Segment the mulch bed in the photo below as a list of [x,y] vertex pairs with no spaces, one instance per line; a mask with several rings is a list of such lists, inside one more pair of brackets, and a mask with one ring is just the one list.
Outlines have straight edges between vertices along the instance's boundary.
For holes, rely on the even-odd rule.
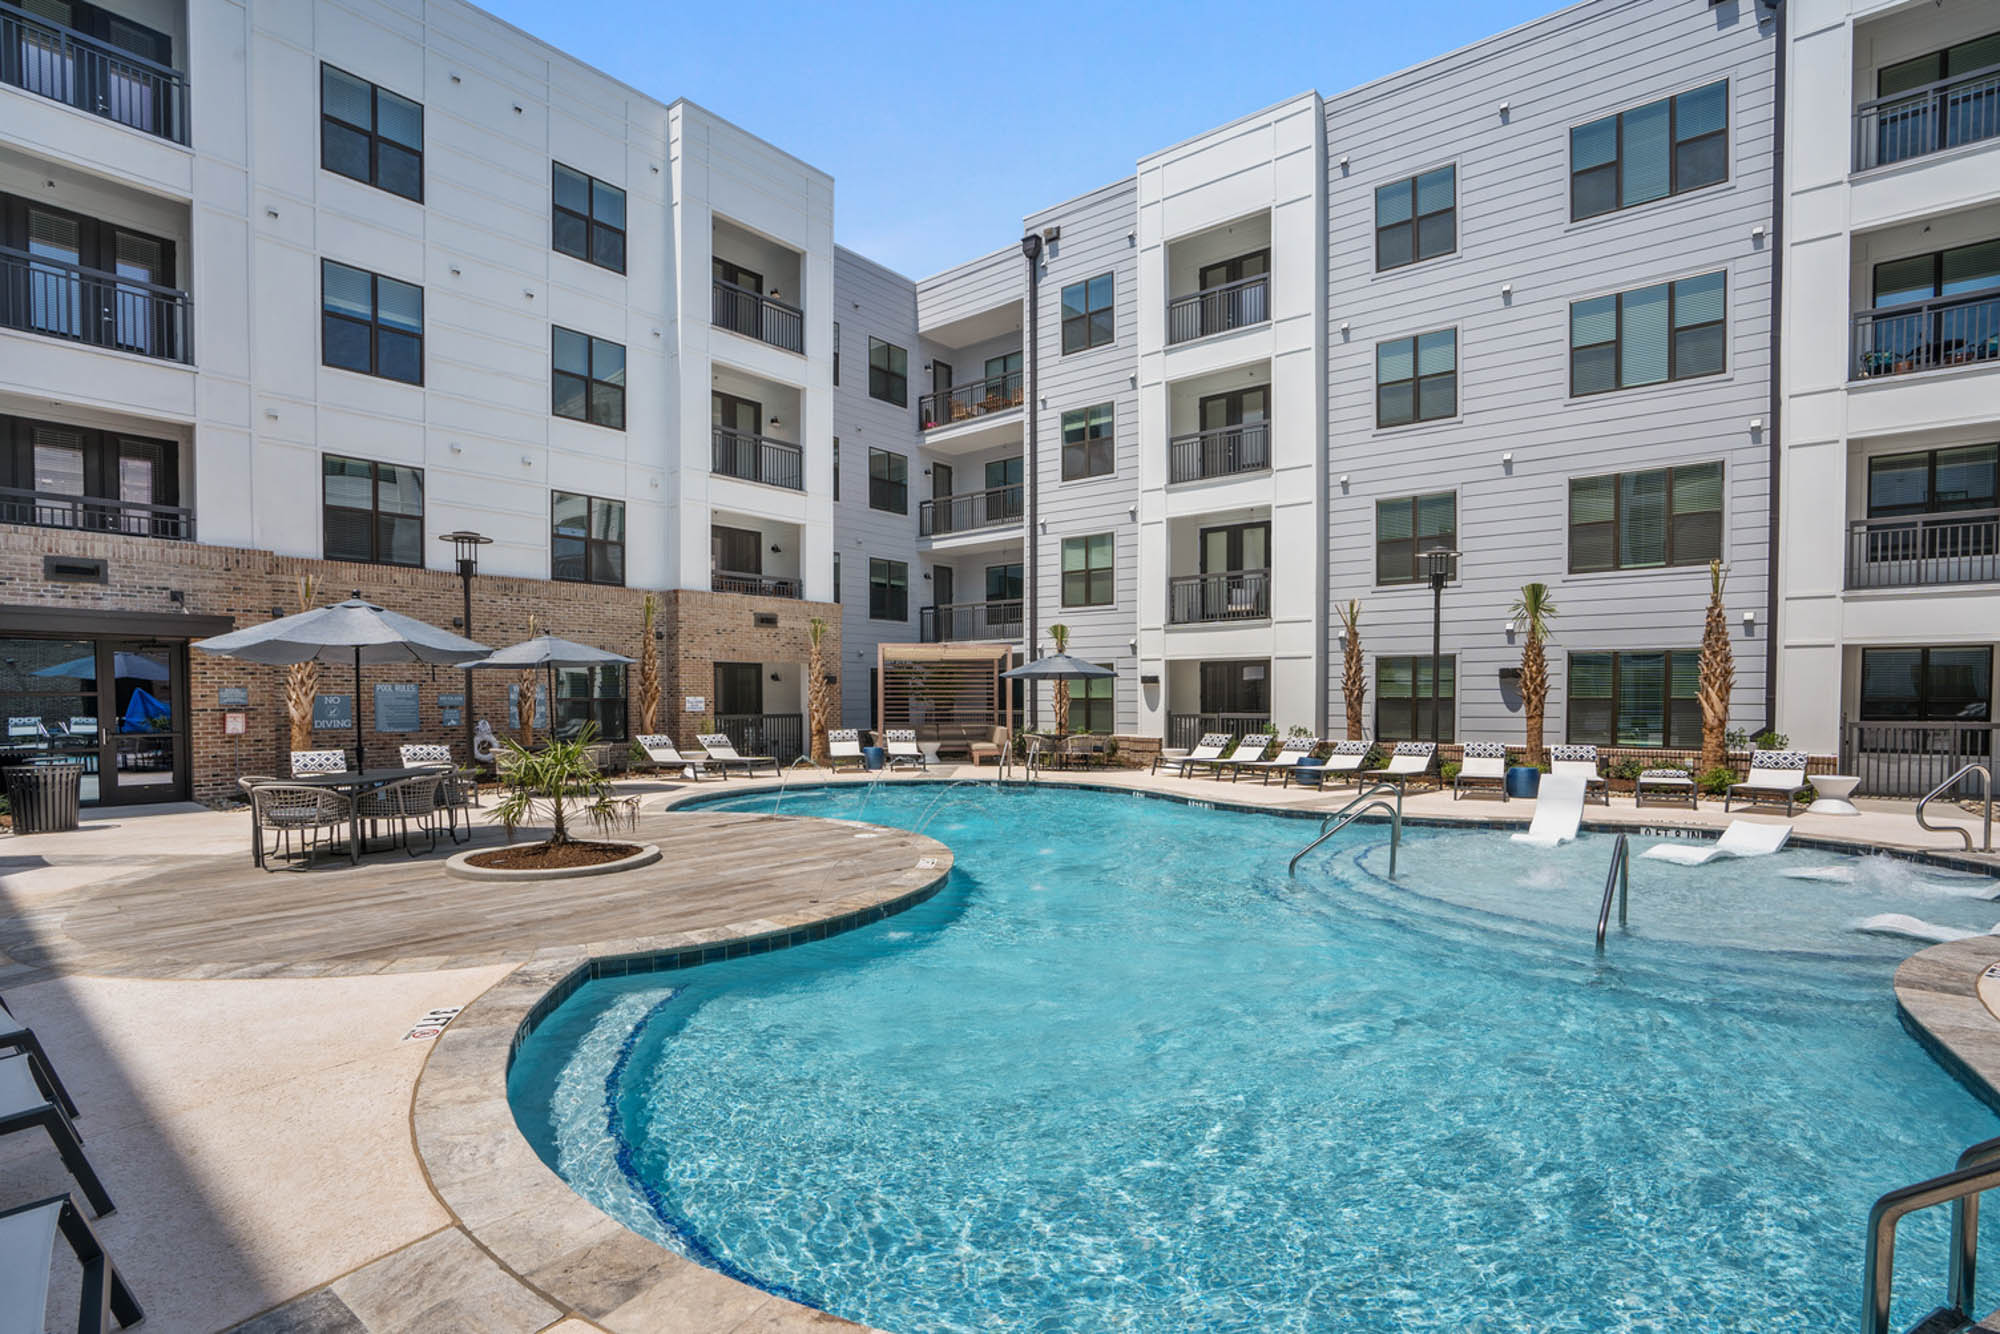
[[515,846],[474,854],[466,859],[468,864],[482,868],[512,870],[569,869],[601,865],[635,855],[642,850],[638,845],[589,841],[574,841],[558,846],[542,843]]

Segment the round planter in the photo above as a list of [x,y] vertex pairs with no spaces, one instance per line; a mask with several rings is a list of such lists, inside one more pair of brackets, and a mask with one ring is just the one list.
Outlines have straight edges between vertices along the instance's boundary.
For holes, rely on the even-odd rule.
[[659,860],[662,854],[656,845],[643,845],[638,851],[624,858],[591,866],[571,868],[521,869],[487,868],[471,865],[468,859],[477,854],[502,850],[497,848],[473,849],[453,855],[445,864],[446,873],[453,877],[475,881],[510,882],[555,880],[612,874],[645,866]]
[[1529,766],[1511,766],[1506,771],[1505,786],[1508,797],[1534,798],[1538,793],[1541,771],[1537,768]]

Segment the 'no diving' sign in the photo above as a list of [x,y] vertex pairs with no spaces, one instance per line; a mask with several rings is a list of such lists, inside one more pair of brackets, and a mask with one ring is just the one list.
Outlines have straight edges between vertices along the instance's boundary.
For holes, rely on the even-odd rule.
[[402,1041],[433,1039],[441,1035],[448,1024],[464,1008],[458,1006],[431,1009],[404,1035]]

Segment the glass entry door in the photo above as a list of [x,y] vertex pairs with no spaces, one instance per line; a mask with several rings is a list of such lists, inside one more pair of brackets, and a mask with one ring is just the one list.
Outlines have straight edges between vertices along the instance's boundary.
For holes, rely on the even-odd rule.
[[80,763],[84,769],[80,797],[86,805],[180,800],[186,797],[185,645],[158,641],[0,637],[0,713],[6,728],[0,763],[12,764],[59,760]]
[[97,641],[101,680],[111,683],[99,692],[100,728],[103,738],[100,802],[170,801],[186,794],[182,761],[185,726],[183,702],[185,683],[180,664],[185,650],[179,645],[106,639]]

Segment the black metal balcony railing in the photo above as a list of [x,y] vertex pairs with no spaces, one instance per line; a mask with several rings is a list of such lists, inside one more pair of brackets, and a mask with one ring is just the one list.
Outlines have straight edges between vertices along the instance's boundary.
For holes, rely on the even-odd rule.
[[721,714],[716,717],[717,729],[727,736],[739,755],[772,756],[781,764],[789,763],[804,753],[804,723],[802,714]]
[[920,608],[920,640],[928,643],[988,640],[1016,641],[1023,633],[1022,599],[1007,599],[971,603],[941,604]]
[[1974,363],[2000,361],[2000,292],[1860,312],[1854,317],[1852,374],[1857,379],[1869,379]]
[[181,291],[0,246],[0,326],[183,363],[190,361],[191,298]]
[[1846,587],[1855,589],[1954,584],[2000,581],[2000,510],[1982,510],[1858,520],[1849,524]]
[[803,312],[798,308],[720,279],[713,279],[712,324],[793,352],[804,353]]
[[1270,575],[1269,570],[1244,570],[1169,578],[1169,624],[1184,624],[1265,618],[1269,617]]
[[1259,422],[1218,428],[1173,437],[1169,442],[1170,483],[1177,483],[1263,470],[1270,468],[1269,423]]
[[1855,171],[1865,170],[2000,136],[2000,66],[1990,66],[1902,93],[1862,103],[1855,112]]
[[1258,275],[1174,299],[1168,305],[1168,343],[1175,344],[1233,329],[1263,323],[1269,319],[1268,298],[1268,275]]
[[802,584],[797,578],[715,570],[712,574],[712,592],[732,593],[797,599],[802,597]]
[[189,508],[12,488],[0,488],[0,523],[192,541],[194,534],[193,512]]
[[58,24],[34,16],[13,5],[0,3],[0,82],[180,144],[187,144],[187,85],[184,76],[177,71]]
[[[1975,718],[1961,720],[1894,722],[1844,720],[1842,724],[1840,772],[1860,777],[1857,792],[1864,796],[1913,797],[1927,793],[1966,763],[1992,764],[1996,727],[1989,719]],[[1970,796],[1975,794],[1976,775],[1955,788],[1955,795]]]
[[1023,516],[1023,487],[1019,483],[922,501],[919,506],[919,531],[921,536],[935,536],[1019,523]]
[[1020,407],[1023,401],[1023,373],[1015,371],[956,386],[946,390],[921,396],[919,402],[920,419],[925,431],[978,417]]
[[1205,733],[1226,733],[1238,737],[1261,733],[1270,722],[1269,713],[1202,713],[1198,714],[1168,714],[1165,746],[1183,750],[1192,749]]
[[715,474],[803,491],[803,453],[798,445],[753,434],[718,427],[713,429],[712,470]]

